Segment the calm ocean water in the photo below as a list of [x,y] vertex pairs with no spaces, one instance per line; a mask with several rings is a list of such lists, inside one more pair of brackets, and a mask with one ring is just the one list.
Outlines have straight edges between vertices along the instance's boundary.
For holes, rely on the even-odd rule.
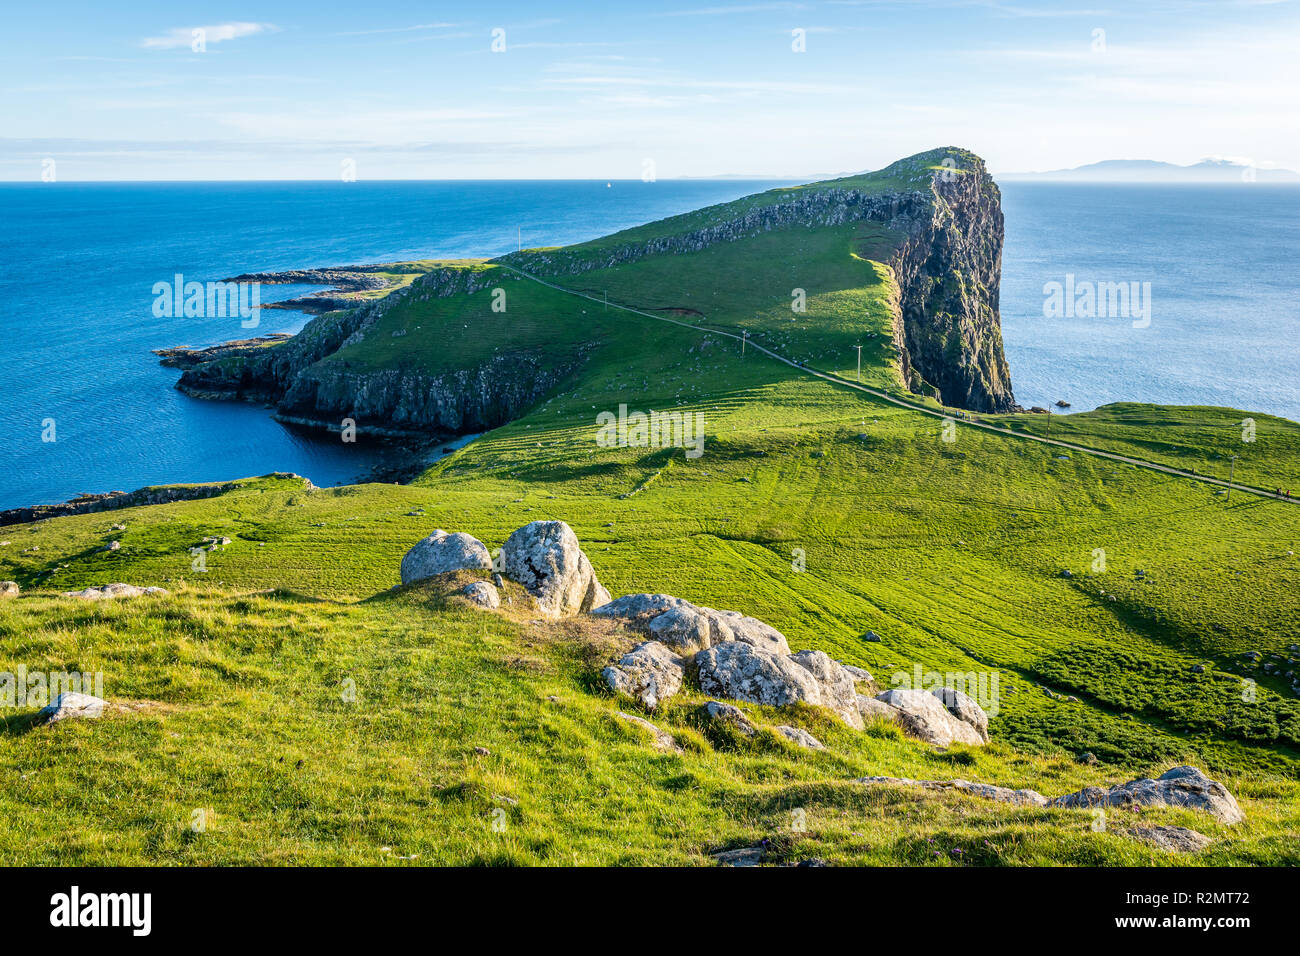
[[[0,432],[0,509],[155,483],[221,480],[279,470],[296,471],[323,485],[350,481],[374,464],[375,450],[289,430],[258,406],[193,400],[172,389],[178,373],[159,366],[150,349],[185,344],[194,346],[302,327],[305,315],[265,309],[258,330],[241,329],[237,318],[154,318],[152,286],[181,272],[187,280],[209,281],[244,272],[446,256],[492,256],[514,248],[518,227],[525,245],[565,244],[749,193],[774,184],[736,181],[586,182],[150,184],[0,184],[0,292],[13,332],[0,356],[0,379],[8,384],[9,427]],[[1236,406],[1300,419],[1300,269],[1300,187],[1152,187],[1010,184],[1002,188],[1007,225],[1002,304],[1005,340],[1017,398],[1027,405],[1066,399],[1078,410],[1120,399]],[[1124,317],[1044,318],[1043,285],[1069,274],[1078,281],[1151,283],[1151,323],[1140,330]],[[300,294],[302,287],[263,287],[263,302]],[[41,441],[45,420],[54,419],[56,442]]]
[[[1122,400],[1172,404],[1219,405],[1266,412],[1300,421],[1300,186],[1245,183],[1226,185],[1121,185],[1013,183],[1002,186],[1006,230],[1001,307],[1005,347],[1016,397],[1025,407],[1066,400],[1075,412]],[[1149,325],[1135,329],[1132,315],[1044,316],[1044,284],[1065,283],[1071,274],[1077,290],[1084,283],[1135,283],[1150,290]]]

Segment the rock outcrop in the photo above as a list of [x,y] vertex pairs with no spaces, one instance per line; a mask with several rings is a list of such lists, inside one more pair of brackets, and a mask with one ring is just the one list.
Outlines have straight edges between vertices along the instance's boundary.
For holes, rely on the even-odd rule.
[[563,521],[535,521],[513,532],[503,546],[501,554],[505,576],[519,583],[535,597],[542,612],[552,618],[591,610],[609,602],[609,595],[598,580],[588,558],[582,550],[572,529]]
[[856,779],[856,783],[870,785],[889,785],[913,787],[935,790],[954,790],[992,801],[1024,806],[1045,807],[1049,805],[1048,799],[1033,789],[1015,789],[957,779],[952,781],[923,781],[906,778],[898,778],[886,776],[869,776]]
[[492,570],[492,561],[490,552],[482,542],[470,535],[459,532],[449,534],[439,529],[414,545],[403,558],[401,564],[401,580],[404,585],[415,583],[447,572],[459,570]]
[[611,690],[636,699],[648,710],[654,711],[659,704],[679,691],[685,678],[685,663],[665,645],[655,641],[649,641],[641,644],[602,671],[602,676]]
[[699,652],[694,659],[700,686],[704,692],[762,705],[778,707],[800,702],[829,709],[851,727],[862,729],[863,723],[856,705],[856,695],[850,695],[851,705],[843,696],[841,682],[835,678],[824,680],[816,669],[806,666],[789,655],[775,654],[740,641],[729,641]]
[[730,641],[740,641],[778,654],[790,654],[789,645],[781,633],[760,620],[732,611],[722,611],[700,606],[666,594],[631,594],[592,609],[594,615],[621,620],[629,629],[673,646],[683,653],[703,649]]
[[166,589],[154,586],[142,587],[121,583],[113,583],[97,587],[89,587],[81,590],[62,592],[60,596],[71,598],[93,601],[155,595],[161,596],[169,593]]
[[907,734],[939,747],[947,747],[956,742],[977,746],[981,745],[987,741],[986,730],[983,736],[974,726],[950,712],[938,696],[918,689],[893,689],[877,695],[876,700],[895,709],[894,718]]
[[1207,777],[1199,769],[1188,766],[1178,766],[1167,771],[1155,780],[1143,778],[1109,788],[1091,787],[1060,797],[1053,801],[1053,806],[1068,807],[1104,807],[1157,806],[1183,807],[1205,811],[1227,825],[1243,822],[1244,816],[1234,797],[1222,784]]

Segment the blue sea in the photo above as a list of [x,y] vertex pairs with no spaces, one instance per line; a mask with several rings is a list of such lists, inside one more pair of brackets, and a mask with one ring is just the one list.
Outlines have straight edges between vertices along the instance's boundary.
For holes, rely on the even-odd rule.
[[[239,273],[420,258],[498,255],[516,246],[569,244],[778,184],[713,179],[709,181],[523,182],[0,184],[0,294],[12,331],[0,356],[0,381],[7,383],[8,427],[0,431],[0,508],[64,500],[76,494],[175,482],[223,480],[280,470],[303,473],[322,486],[347,482],[370,470],[380,451],[280,426],[260,405],[192,400],[173,389],[178,371],[159,366],[151,348],[202,345],[302,327],[306,315],[263,309],[258,329],[241,328],[239,318],[155,318],[153,285],[181,273],[187,281],[216,281]],[[1300,188],[1271,186],[1130,186],[1014,183],[1002,187],[1007,230],[1002,289],[1004,337],[1017,398],[1025,405],[1067,400],[1076,411],[1115,400],[1230,405],[1300,419]],[[1044,317],[1044,284],[1082,282],[1150,283],[1150,323],[1136,329],[1130,316]],[[263,302],[300,295],[303,287],[263,286]]]

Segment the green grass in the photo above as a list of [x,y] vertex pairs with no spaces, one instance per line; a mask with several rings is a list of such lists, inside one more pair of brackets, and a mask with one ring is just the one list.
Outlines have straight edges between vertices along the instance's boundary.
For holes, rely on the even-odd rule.
[[[1088,455],[959,425],[950,443],[939,420],[809,376],[707,329],[737,331],[803,363],[853,379],[862,343],[864,383],[903,396],[892,345],[893,278],[879,262],[895,237],[855,225],[782,232],[559,278],[560,285],[702,327],[661,323],[547,288],[480,260],[426,265],[484,274],[481,291],[435,299],[414,288],[383,311],[363,340],[322,360],[355,368],[454,372],[506,355],[566,373],[562,384],[525,414],[449,456],[409,486],[370,484],[310,491],[297,479],[256,478],[217,498],[48,521],[0,530],[0,577],[19,581],[25,596],[0,603],[0,669],[103,671],[110,700],[152,702],[98,722],[31,730],[29,710],[4,715],[0,863],[180,863],[413,863],[701,863],[708,851],[770,837],[774,859],[903,864],[1299,863],[1300,706],[1282,675],[1300,656],[1300,508]],[[765,619],[798,649],[814,647],[870,670],[885,687],[897,671],[998,672],[1002,694],[989,748],[939,753],[883,727],[855,733],[814,711],[781,714],[747,707],[759,723],[800,722],[829,746],[825,754],[796,751],[766,730],[753,744],[709,732],[689,689],[653,720],[679,737],[685,754],[663,754],[614,714],[633,705],[605,693],[598,671],[630,639],[590,623],[536,624],[527,613],[476,613],[434,588],[392,591],[404,551],[435,527],[470,532],[495,549],[517,527],[542,517],[569,521],[611,592],[661,591]],[[850,781],[865,774],[975,780],[1058,795],[1088,784],[1117,783],[1188,761],[1226,782],[1242,803],[1248,823],[1228,829],[1199,814],[1148,810],[1143,820],[1189,824],[1216,839],[1196,857],[1173,857],[1122,836],[1123,820],[1096,834],[1089,813],[1010,808],[956,795],[864,788]],[[1220,476],[1235,453],[1237,480],[1272,488],[1294,477],[1300,425],[1258,414],[1256,441],[1243,448],[1235,410],[1119,405],[1051,420],[1052,437]],[[704,413],[705,453],[597,446],[596,416],[619,407]],[[58,591],[117,581],[171,588],[172,596],[95,607],[56,597]],[[632,231],[635,239],[695,227],[725,213],[709,209]],[[233,539],[196,572],[189,549],[211,534]],[[1017,430],[1045,432],[1043,415],[990,417]],[[192,811],[213,812],[204,834],[189,829]],[[792,289],[806,290],[807,312],[790,310]],[[911,182],[915,171],[900,167],[880,180]],[[492,310],[492,289],[506,290],[506,311]],[[347,679],[359,689],[355,704],[340,699]],[[1074,762],[1084,749],[1101,759],[1095,767]],[[781,201],[779,191],[741,202]]]
[[852,732],[818,711],[745,708],[760,725],[785,721],[806,727],[828,745],[827,753],[799,752],[766,729],[753,742],[710,730],[698,717],[699,694],[688,693],[652,719],[675,736],[685,753],[657,752],[645,733],[615,717],[625,707],[593,682],[593,669],[627,639],[576,625],[528,623],[528,615],[483,615],[427,587],[352,603],[324,601],[284,592],[243,595],[189,589],[166,599],[91,606],[46,598],[26,598],[0,606],[7,647],[51,670],[75,660],[106,672],[110,696],[137,708],[99,720],[36,730],[11,717],[0,734],[1,806],[8,824],[0,835],[0,862],[8,864],[700,864],[715,850],[768,839],[772,861],[822,858],[834,863],[943,865],[1092,864],[1155,865],[1188,862],[1127,839],[1122,830],[1138,821],[1184,823],[1217,839],[1196,863],[1295,863],[1295,780],[1226,777],[1249,817],[1246,825],[1225,828],[1193,812],[1113,813],[1106,832],[1095,832],[1089,812],[1009,808],[958,795],[863,787],[850,781],[867,773],[943,780],[957,776],[1062,792],[1114,778],[1106,769],[1019,753],[1003,743],[939,754],[882,726]]

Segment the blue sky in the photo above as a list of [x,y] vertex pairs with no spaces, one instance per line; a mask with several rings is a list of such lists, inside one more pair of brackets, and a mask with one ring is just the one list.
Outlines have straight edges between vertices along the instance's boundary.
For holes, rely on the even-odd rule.
[[[1300,8],[1287,0],[1154,0],[1150,2],[945,0],[780,2],[411,2],[60,2],[8,4],[0,48],[0,180],[40,180],[43,159],[55,159],[58,179],[336,179],[350,160],[358,178],[639,178],[649,159],[658,178],[728,174],[802,177],[870,169],[933,146],[958,145],[980,152],[995,171],[1052,169],[1112,158],[1152,158],[1185,163],[1216,155],[1300,169]],[[191,49],[195,28],[205,28],[205,50]],[[491,51],[495,29],[504,30],[504,52]],[[795,52],[794,30],[803,30],[805,51]]]

